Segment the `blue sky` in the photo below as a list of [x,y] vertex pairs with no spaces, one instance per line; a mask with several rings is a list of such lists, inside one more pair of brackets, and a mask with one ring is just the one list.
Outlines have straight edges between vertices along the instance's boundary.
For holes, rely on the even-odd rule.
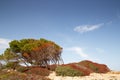
[[4,53],[2,52],[6,49],[5,48],[9,47],[8,44],[11,40],[15,40],[15,39],[19,40],[25,38],[34,38],[36,39],[43,38],[54,41],[62,47],[63,47],[62,57],[65,63],[74,62],[78,62],[86,59],[91,60],[95,62],[106,64],[113,70],[120,70],[120,62],[119,64],[120,58],[120,41],[120,9],[120,1],[118,0],[0,0],[0,53]]

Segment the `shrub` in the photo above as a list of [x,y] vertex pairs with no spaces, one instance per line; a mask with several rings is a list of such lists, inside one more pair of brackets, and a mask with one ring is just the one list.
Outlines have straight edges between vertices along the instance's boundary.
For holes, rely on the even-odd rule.
[[77,64],[69,64],[70,68],[71,66],[72,68],[77,70],[78,71],[82,72],[83,74],[83,76],[89,75],[92,71],[85,67],[81,65]]
[[56,71],[57,76],[73,76],[71,77],[76,76],[83,76],[83,73],[79,71],[68,66],[58,66],[55,71]]
[[28,74],[17,72],[14,71],[10,72],[1,71],[0,76],[0,80],[49,80],[51,79],[44,77],[46,76],[41,76],[33,74]]
[[54,65],[50,65],[50,69],[51,71],[55,71],[55,70],[57,67],[57,65],[53,64]]
[[44,68],[38,67],[32,67],[34,68],[29,68],[28,72],[27,70],[26,73],[30,74],[34,74],[44,76],[48,76],[50,72],[49,70]]
[[25,74],[21,74],[17,72],[13,71],[9,72],[3,71],[1,71],[0,78],[0,80],[22,80],[27,76]]
[[91,69],[95,72],[98,72],[99,71],[98,67],[97,67],[93,64],[90,63],[89,65],[90,69]]
[[91,61],[85,60],[80,62],[79,61],[79,65],[81,65],[89,69],[94,72],[99,73],[105,73],[110,71],[110,70],[107,66],[103,64],[99,64]]
[[18,66],[19,66],[19,64],[15,62],[9,62],[3,67],[7,68],[14,69]]

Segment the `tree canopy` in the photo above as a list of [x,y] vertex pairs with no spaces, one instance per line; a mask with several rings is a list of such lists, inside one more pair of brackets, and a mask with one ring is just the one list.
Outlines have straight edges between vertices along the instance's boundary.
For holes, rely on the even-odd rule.
[[51,63],[56,64],[60,62],[61,61],[62,61],[61,55],[62,51],[62,48],[54,42],[52,41],[41,38],[42,39],[28,39],[14,40],[9,43],[10,47],[9,50],[13,53],[17,54],[18,55],[20,59],[25,60],[25,62],[30,63],[32,65],[47,66]]
[[10,48],[8,48],[3,52],[5,53],[0,55],[0,60],[4,60],[5,62],[9,62],[9,60],[11,60],[17,57],[17,55],[12,52],[11,52]]

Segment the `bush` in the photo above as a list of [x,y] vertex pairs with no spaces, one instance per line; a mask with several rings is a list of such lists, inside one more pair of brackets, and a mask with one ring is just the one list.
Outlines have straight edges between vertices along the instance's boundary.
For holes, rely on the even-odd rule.
[[107,66],[103,64],[99,64],[91,61],[85,60],[80,62],[79,61],[79,65],[81,65],[89,69],[93,72],[100,73],[105,73],[110,71],[110,70]]
[[14,71],[10,72],[1,71],[0,74],[0,80],[49,80],[51,79],[44,77],[46,76],[41,76],[33,74],[28,74],[17,72]]
[[34,74],[44,76],[48,76],[50,73],[51,72],[47,69],[39,67],[34,67],[32,68],[33,67],[29,68],[28,72],[27,70],[26,73],[30,74]]
[[13,71],[9,72],[3,71],[1,71],[0,78],[0,80],[22,80],[26,77],[25,74],[21,74],[17,72]]
[[5,68],[14,69],[18,66],[19,66],[19,64],[15,62],[8,62],[5,66]]
[[91,69],[95,72],[98,72],[99,71],[98,67],[97,67],[93,64],[90,63],[89,65],[90,69]]
[[58,66],[55,71],[56,71],[57,76],[73,76],[71,77],[78,76],[83,76],[83,73],[79,71],[68,66]]
[[77,70],[78,71],[82,72],[83,74],[83,76],[89,75],[92,71],[85,67],[81,65],[77,64],[69,64],[70,68],[71,66],[72,68]]
[[57,65],[53,64],[54,65],[50,65],[50,69],[51,71],[55,71],[55,70],[57,67]]

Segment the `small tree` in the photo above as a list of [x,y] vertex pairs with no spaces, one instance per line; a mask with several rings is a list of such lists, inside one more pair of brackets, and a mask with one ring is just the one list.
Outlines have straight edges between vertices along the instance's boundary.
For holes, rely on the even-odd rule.
[[19,63],[17,59],[16,61],[17,57],[17,55],[12,52],[11,52],[10,48],[7,48],[4,52],[4,53],[0,55],[0,60],[1,60],[5,61],[6,65],[3,67],[8,68],[10,68],[15,69],[15,68],[18,64]]
[[11,52],[10,48],[7,48],[4,52],[3,57],[6,62],[10,62],[10,60],[15,60],[13,59],[17,58],[17,55],[12,52]]
[[2,53],[0,56],[0,60],[3,60],[4,58]]

